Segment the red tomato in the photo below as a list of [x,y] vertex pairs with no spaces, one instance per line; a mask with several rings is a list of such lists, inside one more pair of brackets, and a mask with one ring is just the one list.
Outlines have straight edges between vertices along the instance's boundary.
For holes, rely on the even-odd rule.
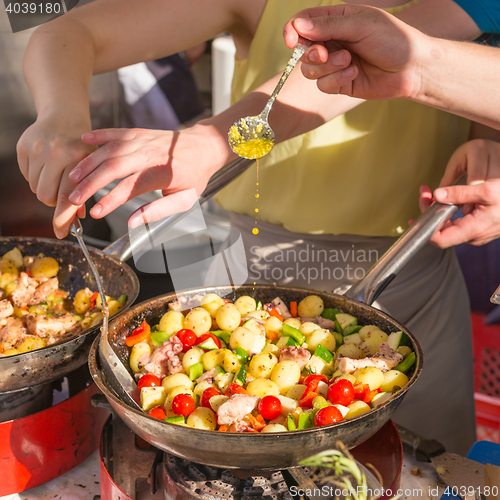
[[224,303],[231,303],[231,300],[223,298],[222,301],[223,299]]
[[220,348],[221,346],[220,339],[213,334],[211,333],[206,333],[197,338],[196,343],[196,345],[198,345],[210,338],[213,339],[213,340],[217,346],[217,348]]
[[214,387],[209,387],[203,391],[200,401],[200,406],[212,409],[209,402],[210,398],[217,395],[221,395],[221,392],[219,391]]
[[318,380],[318,382],[323,382],[327,383],[327,378],[325,375],[319,374],[311,374],[306,377],[302,383],[307,386],[308,386],[311,381],[314,380]]
[[281,402],[278,397],[272,395],[268,395],[263,398],[259,401],[258,410],[262,417],[268,420],[272,420],[280,416],[282,410],[282,406]]
[[180,329],[176,334],[176,335],[181,341],[183,345],[183,352],[187,352],[189,349],[195,345],[198,338],[194,331],[193,331],[189,329]]
[[327,394],[328,400],[333,404],[339,404],[345,406],[349,405],[354,400],[355,394],[354,388],[350,380],[342,379],[337,382],[329,386]]
[[144,387],[157,387],[161,385],[161,381],[157,376],[150,374],[146,374],[139,379],[138,386],[139,390],[140,390]]
[[226,389],[224,395],[229,397],[235,394],[247,394],[247,391],[240,385],[236,383],[230,383]]
[[162,420],[166,418],[166,415],[164,410],[162,406],[161,405],[155,407],[148,411],[148,415],[155,418]]
[[181,415],[185,417],[189,416],[194,410],[196,405],[194,399],[191,395],[185,394],[179,394],[175,396],[172,402],[172,408],[173,412],[177,415]]
[[314,424],[316,427],[323,426],[339,422],[343,420],[342,413],[336,407],[332,406],[328,406],[319,410],[316,414],[314,418]]

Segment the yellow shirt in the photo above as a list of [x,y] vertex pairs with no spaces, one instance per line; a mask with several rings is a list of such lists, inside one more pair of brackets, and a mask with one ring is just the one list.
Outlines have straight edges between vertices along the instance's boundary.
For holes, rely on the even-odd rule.
[[[450,114],[409,101],[398,100],[366,102],[310,132],[276,145],[271,152],[259,162],[259,199],[256,205],[256,167],[251,167],[218,195],[217,200],[226,209],[284,227],[290,231],[317,234],[354,234],[372,236],[397,236],[407,228],[409,219],[415,219],[420,213],[418,206],[419,186],[423,183],[435,188],[438,184],[450,157],[458,146],[467,140],[470,122]],[[248,59],[236,62],[233,80],[232,97],[235,102],[272,77],[283,70],[291,54],[284,44],[282,29],[288,19],[304,8],[344,3],[336,0],[268,0],[251,46]],[[387,10],[393,13],[410,4]],[[257,205],[259,209],[258,215],[254,211]]]

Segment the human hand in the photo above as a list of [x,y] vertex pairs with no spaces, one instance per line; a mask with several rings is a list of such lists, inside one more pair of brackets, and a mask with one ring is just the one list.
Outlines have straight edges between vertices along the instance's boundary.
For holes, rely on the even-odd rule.
[[73,115],[67,121],[60,116],[56,117],[41,117],[23,133],[17,144],[17,153],[20,170],[39,200],[48,206],[56,207],[53,220],[54,233],[59,238],[65,237],[75,216],[84,217],[84,206],[74,205],[68,201],[68,197],[75,185],[69,180],[68,173],[75,165],[94,150],[95,146],[85,145],[81,139],[81,135],[90,130],[90,122],[88,118],[80,117]]
[[313,45],[302,58],[302,72],[306,78],[316,79],[318,88],[325,93],[336,94],[343,94],[358,98],[378,100],[397,98],[411,98],[418,94],[420,82],[419,70],[422,54],[428,37],[389,14],[379,9],[358,5],[339,5],[306,9],[298,13],[285,25],[284,32],[285,44],[290,48],[296,46],[298,35],[322,43]]
[[[500,143],[489,140],[473,140],[464,144],[452,155],[438,189],[433,192],[426,186],[422,186],[420,192],[420,207],[422,211],[428,208],[434,200],[440,202],[462,205],[463,217],[450,221],[440,230],[436,232],[430,242],[441,248],[445,248],[463,243],[467,243],[478,246],[490,242],[500,236]],[[467,172],[467,185],[450,186],[463,172]]]
[[188,210],[205,188],[210,178],[217,169],[224,165],[229,147],[226,139],[224,148],[220,147],[211,127],[200,123],[186,130],[173,132],[160,130],[132,129],[114,129],[98,130],[83,135],[82,140],[89,145],[103,145],[99,149],[80,162],[69,174],[70,180],[78,184],[69,197],[70,201],[76,205],[81,205],[100,189],[115,180],[122,179],[119,184],[98,202],[90,211],[90,215],[97,219],[102,218],[132,198],[153,190],[161,190],[165,197],[143,206],[131,215],[128,222],[129,226],[133,228],[146,222],[153,222],[170,215]]

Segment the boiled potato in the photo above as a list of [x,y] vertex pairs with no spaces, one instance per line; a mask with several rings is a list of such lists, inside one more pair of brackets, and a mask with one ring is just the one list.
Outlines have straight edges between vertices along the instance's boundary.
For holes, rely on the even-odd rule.
[[356,377],[352,374],[346,373],[344,373],[339,376],[338,377],[336,380],[337,381],[345,379],[348,380],[354,385],[357,383]]
[[144,357],[147,361],[151,354],[152,350],[150,345],[145,341],[137,343],[133,346],[131,351],[129,364],[131,368],[134,373],[138,373],[144,368],[143,364],[139,360],[139,358]]
[[272,353],[276,355],[277,356],[279,356],[280,352],[280,351],[279,347],[275,344],[271,343],[267,343],[269,344],[266,344],[262,351],[262,353]]
[[202,393],[208,388],[216,386],[206,380],[204,380],[202,381],[196,385],[193,392],[195,396],[197,396],[201,397]]
[[306,389],[306,385],[302,384],[296,384],[289,389],[286,394],[286,397],[298,401],[301,399]]
[[187,424],[189,427],[206,430],[216,430],[216,417],[214,413],[211,409],[204,407],[198,407],[190,414],[187,420]]
[[380,387],[382,392],[395,392],[396,389],[402,388],[407,384],[409,380],[407,376],[402,372],[393,369],[384,373],[383,376],[384,380]]
[[375,331],[380,331],[380,328],[374,325],[366,325],[361,328],[358,333],[361,339],[361,340],[365,340],[370,332]]
[[192,389],[194,382],[190,380],[186,374],[181,373],[177,373],[168,376],[164,378],[162,382],[162,386],[165,390],[167,396],[171,390],[178,386],[184,386]]
[[173,334],[184,328],[184,316],[181,312],[177,311],[169,311],[164,314],[160,320],[158,327],[159,331],[164,331],[168,334]]
[[112,299],[108,301],[108,311],[110,316],[112,316],[119,312],[123,307],[123,306],[118,300]]
[[261,353],[252,357],[249,364],[249,372],[253,377],[258,378],[266,378],[270,377],[273,368],[278,362],[278,358],[274,354],[270,353]]
[[31,267],[31,273],[32,277],[37,278],[41,278],[43,277],[47,278],[51,278],[56,276],[59,270],[59,264],[53,257],[49,257],[36,258]]
[[273,424],[269,424],[261,430],[261,433],[268,433],[283,432],[287,432],[287,428],[280,424],[276,423],[271,423]]
[[216,413],[221,405],[225,403],[229,398],[228,396],[220,395],[215,395],[217,396],[212,396],[209,401],[209,403],[213,411]]
[[252,331],[245,327],[237,327],[232,333],[230,337],[230,346],[233,350],[239,347],[246,351],[250,351],[254,344],[256,339],[256,335]]
[[301,370],[298,364],[294,361],[289,360],[285,360],[276,364],[273,369],[270,377],[273,382],[279,387],[281,394],[285,395],[288,391],[293,385],[297,384],[300,378]]
[[286,416],[296,410],[298,406],[298,400],[293,399],[289,397],[281,395],[277,396],[280,401],[282,405],[282,411],[281,416]]
[[248,313],[256,310],[256,303],[255,299],[249,296],[240,296],[234,303],[234,304],[242,316],[244,316]]
[[4,287],[5,293],[8,297],[17,287],[17,286],[16,282],[10,282]]
[[364,340],[359,345],[362,350],[368,355],[372,356],[376,354],[378,350],[381,343],[387,341],[388,335],[380,330],[373,330],[368,332]]
[[213,349],[215,350],[208,351],[203,354],[201,358],[205,371],[212,370],[215,366],[220,365],[222,366],[225,355],[227,349]]
[[310,295],[305,298],[299,302],[298,307],[298,313],[299,317],[304,318],[314,318],[321,315],[324,309],[324,304],[322,299],[318,296],[314,295]]
[[218,295],[214,293],[209,293],[204,296],[201,301],[201,306],[209,313],[212,318],[216,317],[217,310],[225,303],[223,299]]
[[223,362],[223,368],[226,372],[231,373],[236,373],[240,370],[241,365],[240,361],[237,355],[229,350],[225,350]]
[[410,347],[406,346],[401,346],[397,348],[396,352],[397,352],[403,356],[403,358],[406,358],[412,351]]
[[241,315],[239,311],[234,304],[226,303],[220,307],[217,311],[216,317],[216,321],[219,326],[222,330],[230,331],[234,331],[240,324],[241,320]]
[[75,310],[77,314],[82,314],[86,312],[91,306],[91,298],[83,288],[77,292],[73,301],[73,305]]
[[277,396],[280,394],[280,390],[278,386],[273,382],[268,379],[260,378],[252,381],[247,385],[247,393],[253,396],[256,396],[262,399],[263,398],[268,395],[272,395]]
[[16,247],[6,253],[2,256],[2,259],[10,262],[16,266],[18,268],[19,268],[23,267],[24,263],[23,255],[22,254],[18,247]]
[[341,355],[345,357],[348,357],[357,359],[361,359],[365,357],[365,355],[363,351],[357,346],[353,344],[344,344],[339,347],[337,351],[337,355]]
[[[102,310],[102,301],[100,293],[99,293],[96,298],[95,305],[98,309]],[[111,297],[106,295],[105,294],[106,303],[108,304],[111,299]]]
[[266,319],[270,318],[270,314],[267,311],[263,310],[254,310],[256,311],[252,311],[246,314],[246,316],[252,317],[261,320],[268,320]]
[[14,306],[14,315],[15,313],[16,317],[21,318],[29,314],[29,311],[24,310],[18,307]]
[[248,329],[254,333],[256,337],[262,335],[262,330],[260,326],[254,319],[249,319],[251,320],[246,321],[243,326]]
[[93,315],[89,326],[91,328],[96,326],[100,324],[103,320],[103,314],[101,313],[97,313]]
[[377,389],[381,386],[384,381],[384,376],[381,370],[375,367],[364,367],[356,370],[353,374],[356,379],[358,383],[368,384],[371,390]]
[[307,340],[308,350],[314,351],[317,347],[320,344],[331,352],[334,352],[336,347],[336,342],[335,338],[332,333],[324,329],[314,330],[308,337]]
[[17,345],[18,351],[22,353],[45,347],[46,343],[46,340],[35,336],[26,336],[22,342]]
[[305,322],[303,323],[302,323],[299,329],[304,335],[309,336],[313,331],[321,329],[322,328],[318,325],[314,323],[310,322]]
[[272,316],[267,319],[265,324],[264,327],[266,331],[266,333],[271,332],[276,333],[280,331],[282,327],[282,322],[277,318]]
[[10,356],[18,354],[20,354],[20,352],[18,349],[14,348],[12,348],[4,350],[2,354],[3,354],[6,356]]
[[289,318],[285,320],[284,321],[283,323],[297,329],[300,329],[301,325],[301,323],[299,319],[297,318]]
[[184,328],[193,330],[198,337],[206,333],[210,330],[212,324],[212,320],[210,315],[204,308],[198,307],[191,310],[186,316],[184,322]]
[[350,410],[349,411],[345,416],[344,418],[347,419],[353,418],[366,412],[370,410],[370,406],[362,401],[358,400],[357,399],[346,407]]
[[11,262],[7,260],[1,259],[0,260],[0,273],[11,276],[8,282],[15,280],[19,275],[19,273],[17,267]]
[[182,359],[182,365],[185,372],[188,373],[189,371],[189,367],[199,362],[204,354],[206,352],[202,349],[197,347],[193,347],[187,351],[184,355]]
[[159,386],[160,387],[147,387],[143,388],[140,392],[140,398],[141,408],[146,412],[155,407],[159,405],[163,405],[165,401],[166,397],[165,391],[163,387]]

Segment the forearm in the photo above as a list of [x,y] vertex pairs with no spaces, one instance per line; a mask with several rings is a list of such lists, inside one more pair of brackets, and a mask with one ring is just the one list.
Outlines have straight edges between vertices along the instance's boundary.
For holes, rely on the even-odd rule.
[[33,95],[38,116],[44,116],[70,110],[80,116],[85,116],[89,114],[89,107],[88,88],[93,71],[94,59],[94,50],[92,41],[90,36],[82,26],[72,21],[67,21],[63,24],[50,23],[39,28],[32,36],[28,45],[24,60],[24,71],[26,80]]
[[417,94],[412,96],[413,100],[474,120],[494,128],[500,129],[500,95],[498,91],[498,83],[500,76],[500,53],[497,49],[464,42],[458,42],[429,38],[423,50],[423,59],[419,68],[420,82]]

